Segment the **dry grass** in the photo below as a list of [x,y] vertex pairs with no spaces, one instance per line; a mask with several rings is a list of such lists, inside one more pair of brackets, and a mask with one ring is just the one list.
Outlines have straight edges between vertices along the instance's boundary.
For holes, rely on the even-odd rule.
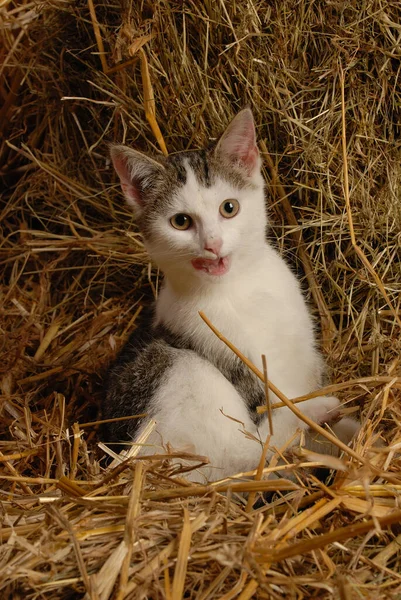
[[[0,593],[2,598],[50,599],[211,598],[395,598],[401,595],[400,543],[401,297],[401,86],[401,8],[398,0],[311,2],[307,0],[191,1],[123,2],[50,0],[46,2],[0,0],[0,133],[1,219],[0,358],[1,423],[0,444],[1,512]],[[158,286],[157,273],[151,271],[130,214],[126,210],[107,156],[107,141],[126,141],[139,149],[169,152],[202,146],[219,133],[234,112],[249,102],[255,114],[268,179],[273,239],[303,276],[321,328],[324,348],[333,371],[331,392],[340,395],[346,411],[357,413],[365,426],[351,453],[337,460],[300,452],[286,468],[297,475],[295,482],[241,476],[209,486],[189,486],[182,471],[160,456],[140,461],[133,450],[124,462],[117,458],[107,467],[97,419],[105,369],[132,330],[143,303],[148,301]],[[240,492],[255,493],[280,490],[272,503],[254,511]],[[335,470],[326,486],[301,467],[322,460]],[[373,451],[372,444],[380,433],[387,444]],[[197,465],[205,458],[182,456]],[[276,469],[274,460],[265,472]]]

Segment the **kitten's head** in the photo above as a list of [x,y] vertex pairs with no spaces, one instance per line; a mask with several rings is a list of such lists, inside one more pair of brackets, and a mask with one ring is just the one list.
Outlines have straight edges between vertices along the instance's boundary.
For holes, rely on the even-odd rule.
[[213,149],[207,150],[177,153],[166,158],[162,157],[151,158],[127,147],[119,145],[111,147],[111,154],[114,166],[119,176],[124,194],[129,205],[133,208],[148,251],[152,258],[170,279],[187,280],[222,281],[230,274],[244,269],[256,258],[264,244],[266,224],[263,179],[260,170],[260,161],[251,109],[245,108],[234,118]]

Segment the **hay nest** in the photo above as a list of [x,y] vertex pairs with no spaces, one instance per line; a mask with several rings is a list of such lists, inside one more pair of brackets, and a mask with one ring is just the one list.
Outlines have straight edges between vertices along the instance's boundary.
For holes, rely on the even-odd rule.
[[[389,598],[401,593],[400,556],[400,473],[401,179],[400,157],[401,101],[401,7],[398,0],[335,1],[211,2],[181,1],[125,2],[51,0],[47,2],[0,1],[1,32],[0,63],[1,285],[1,406],[0,444],[1,512],[0,594],[2,598],[50,599],[209,598]],[[150,152],[201,147],[219,133],[235,112],[248,102],[254,111],[266,170],[273,239],[302,275],[321,329],[324,350],[333,369],[333,391],[343,400],[344,410],[359,415],[364,427],[351,452],[330,463],[334,475],[324,484],[300,468],[314,458],[300,453],[287,468],[296,474],[295,482],[237,478],[207,486],[189,486],[183,471],[161,456],[104,463],[112,449],[101,444],[98,409],[105,369],[135,326],[137,315],[158,287],[158,275],[150,268],[134,223],[124,204],[108,158],[107,141],[123,141]],[[278,491],[272,502],[254,511],[248,497],[273,488]],[[385,445],[372,448],[379,434]]]

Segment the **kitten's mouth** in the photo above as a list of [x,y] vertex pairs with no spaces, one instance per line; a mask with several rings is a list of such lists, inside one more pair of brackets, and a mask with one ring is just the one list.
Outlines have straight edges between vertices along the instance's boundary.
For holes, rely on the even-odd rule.
[[203,271],[211,275],[217,276],[221,276],[227,273],[229,269],[230,263],[229,256],[221,257],[220,258],[212,259],[196,258],[191,261],[193,267],[197,270]]

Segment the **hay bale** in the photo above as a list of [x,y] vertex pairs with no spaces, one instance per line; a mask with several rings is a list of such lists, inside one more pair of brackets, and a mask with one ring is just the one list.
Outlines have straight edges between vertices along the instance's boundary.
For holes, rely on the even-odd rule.
[[[296,597],[386,598],[400,594],[399,556],[400,484],[399,430],[401,293],[400,38],[401,8],[397,0],[356,2],[260,1],[253,3],[155,1],[151,3],[68,2],[26,3],[1,2],[0,171],[2,182],[1,215],[1,396],[0,469],[2,504],[0,587],[2,598],[205,598]],[[299,475],[296,483],[239,477],[205,487],[188,485],[184,474],[159,455],[145,461],[132,458],[106,467],[98,427],[98,407],[104,371],[135,325],[141,305],[152,297],[159,278],[150,268],[131,215],[124,205],[108,158],[107,141],[123,141],[152,152],[200,147],[217,135],[235,112],[250,102],[257,123],[268,183],[273,239],[304,276],[333,375],[333,388],[351,412],[357,412],[365,425],[351,456],[329,464],[336,472],[328,487],[301,471],[297,461],[287,467]],[[280,490],[274,502],[254,511],[238,493],[273,489]],[[372,451],[372,443],[381,432],[387,446]],[[301,455],[301,465],[317,458]]]

